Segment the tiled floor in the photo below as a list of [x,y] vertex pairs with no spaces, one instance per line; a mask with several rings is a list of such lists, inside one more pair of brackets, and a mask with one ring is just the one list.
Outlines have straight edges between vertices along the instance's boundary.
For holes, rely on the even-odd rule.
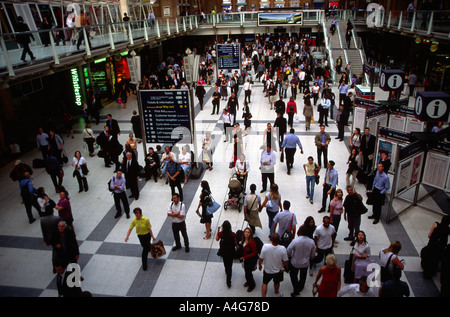
[[[236,262],[233,267],[232,287],[227,289],[223,264],[217,254],[218,243],[214,239],[203,240],[204,228],[195,212],[198,202],[200,180],[190,180],[184,187],[185,204],[188,208],[187,226],[191,249],[188,254],[182,249],[172,253],[173,238],[171,228],[171,220],[166,217],[166,210],[171,200],[170,189],[162,180],[157,183],[140,181],[141,195],[138,201],[130,200],[131,208],[141,207],[145,216],[149,217],[155,235],[165,243],[167,254],[159,259],[149,259],[149,269],[145,273],[141,267],[141,247],[134,231],[126,244],[124,240],[131,220],[124,217],[114,219],[115,210],[112,196],[106,188],[106,183],[112,175],[112,169],[104,167],[103,160],[97,157],[90,158],[83,149],[81,132],[84,123],[75,124],[75,139],[65,138],[65,145],[69,158],[79,148],[86,155],[91,173],[88,177],[90,191],[79,193],[76,180],[71,177],[72,167],[68,164],[64,167],[66,176],[63,183],[70,192],[75,228],[81,252],[79,261],[84,279],[81,287],[96,296],[169,297],[261,297],[262,272],[256,270],[254,274],[258,287],[249,294],[244,287],[244,271],[240,263]],[[19,194],[19,186],[8,178],[12,163],[1,169],[0,180],[2,211],[0,215],[0,296],[57,297],[55,278],[51,266],[51,249],[43,243],[39,221],[29,225]],[[378,252],[396,238],[404,245],[399,256],[407,261],[402,279],[410,285],[412,297],[434,297],[440,294],[439,272],[431,281],[422,279],[419,252],[427,242],[427,235],[433,223],[440,220],[442,216],[419,207],[413,207],[388,224],[385,220],[386,210],[381,222],[375,226],[367,217],[371,212],[363,216],[361,228],[366,232],[374,260],[378,260]],[[324,214],[317,213],[321,199],[321,190],[317,186],[313,205],[307,203],[305,178],[302,165],[311,154],[316,159],[316,150],[313,139],[319,128],[315,122],[310,131],[305,131],[304,120],[294,126],[304,147],[304,154],[296,153],[294,170],[288,176],[284,162],[277,164],[275,175],[283,200],[289,200],[300,223],[311,214],[319,225]],[[228,193],[228,181],[232,173],[227,166],[233,150],[233,145],[222,142],[222,123],[218,115],[210,115],[212,90],[208,89],[204,110],[200,111],[196,100],[196,135],[199,143],[205,131],[211,131],[215,140],[214,171],[206,171],[202,178],[209,182],[215,199],[223,205]],[[244,139],[245,151],[250,163],[248,186],[254,182],[261,190],[261,177],[258,169],[262,134],[267,122],[274,122],[275,116],[262,92],[262,87],[257,85],[253,90],[251,108],[253,116],[252,125]],[[333,122],[327,130],[332,136],[328,158],[335,161],[340,181],[339,187],[344,188],[349,133],[347,128],[345,143],[334,139],[337,135],[337,128]],[[122,132],[119,139],[123,144],[131,130],[130,118],[132,110],[137,109],[136,97],[131,96],[126,110],[113,103],[102,109],[102,114],[111,113],[119,122]],[[243,215],[233,207],[226,210],[220,209],[214,216],[212,225],[214,237],[217,227],[225,220],[229,220],[236,231],[244,226]],[[347,234],[346,221],[341,221],[337,237],[338,245],[334,250],[342,268],[351,248],[343,239]],[[54,192],[50,178],[43,169],[34,169],[33,180],[35,187],[43,186],[55,201],[59,197]],[[267,215],[264,211],[260,213],[263,229],[257,229],[257,235],[268,243]],[[289,277],[286,273],[281,289],[287,297],[293,291]],[[438,209],[442,207],[442,200],[430,198],[423,203],[428,207]],[[33,158],[41,156],[37,150],[24,155],[20,160],[31,165]],[[308,276],[306,287],[300,296],[311,297],[313,277]],[[143,164],[144,149],[139,146],[139,163]],[[93,126],[96,135],[102,130],[103,123]],[[364,185],[357,183],[356,190],[364,195]],[[376,87],[376,94],[381,100],[386,94]],[[268,296],[274,296],[273,287],[269,286]],[[296,99],[302,109],[301,95]],[[401,209],[401,203],[395,203],[394,208]],[[239,99],[241,105],[244,97],[240,92]],[[240,110],[237,119],[242,122]]]

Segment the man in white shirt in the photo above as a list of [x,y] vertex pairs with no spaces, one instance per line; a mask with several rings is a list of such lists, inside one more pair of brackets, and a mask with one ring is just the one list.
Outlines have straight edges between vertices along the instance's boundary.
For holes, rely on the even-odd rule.
[[337,297],[341,297],[345,295],[348,295],[348,297],[376,297],[374,292],[372,288],[368,286],[367,282],[367,278],[366,276],[362,276],[359,280],[359,284],[351,284],[341,288],[337,294]]
[[262,178],[262,188],[261,193],[265,192],[267,189],[267,179],[269,179],[271,185],[275,182],[274,179],[274,174],[276,161],[276,157],[275,153],[271,150],[271,146],[267,145],[265,150],[262,152],[260,161],[261,165],[260,167]]
[[[311,264],[316,264],[321,262],[327,255],[333,253],[333,243],[336,236],[336,231],[334,226],[330,224],[330,216],[323,216],[323,223],[316,228],[313,235],[317,254]],[[312,269],[309,274],[312,275]]]
[[251,80],[249,79],[244,83],[243,88],[245,95],[244,102],[251,103],[250,98],[252,92],[251,89],[252,89]]
[[280,297],[284,295],[279,289],[280,284],[283,279],[284,270],[288,270],[288,259],[287,252],[285,247],[279,245],[279,241],[280,237],[277,233],[273,233],[271,237],[271,244],[265,244],[262,248],[260,255],[259,262],[259,270],[262,270],[262,264],[264,263],[263,279],[262,290],[262,297],[266,297],[267,293],[267,285],[273,278],[274,282],[274,286],[275,296]]
[[186,224],[185,220],[187,211],[186,211],[184,203],[180,201],[180,195],[176,192],[172,197],[172,201],[169,206],[167,214],[170,217],[172,217],[172,229],[175,242],[175,246],[172,249],[173,252],[181,248],[180,233],[182,234],[185,246],[185,251],[189,252],[190,248],[189,247],[189,240],[187,235]]

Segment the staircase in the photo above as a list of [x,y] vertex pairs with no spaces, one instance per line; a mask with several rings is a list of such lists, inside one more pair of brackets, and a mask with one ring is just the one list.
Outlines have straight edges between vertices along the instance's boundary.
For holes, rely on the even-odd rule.
[[357,44],[361,42],[353,28],[352,36],[350,42],[350,46],[347,46],[347,42],[345,38],[347,24],[345,21],[341,21],[338,25],[339,31],[341,38],[341,45],[345,50],[347,63],[351,61],[351,73],[349,77],[350,78],[355,74],[358,78],[362,72],[363,74],[363,64],[361,54],[363,54],[364,59],[364,52],[361,47],[357,47]]

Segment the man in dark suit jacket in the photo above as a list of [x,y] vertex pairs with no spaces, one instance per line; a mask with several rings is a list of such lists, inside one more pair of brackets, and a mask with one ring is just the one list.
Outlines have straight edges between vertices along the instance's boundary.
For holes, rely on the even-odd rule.
[[60,261],[65,261],[65,263],[76,263],[80,254],[77,239],[76,241],[76,236],[72,228],[65,223],[65,221],[59,221],[57,227],[57,231],[52,235],[50,239],[50,243],[53,247],[56,254],[56,258]]
[[139,165],[135,158],[134,159],[131,152],[127,152],[125,158],[122,163],[122,172],[124,173],[126,181],[126,188],[129,188],[131,192],[130,198],[135,198],[135,200],[139,200],[139,190],[138,185],[139,169]]
[[360,149],[363,155],[364,162],[363,163],[363,170],[367,173],[371,173],[373,163],[375,147],[376,142],[376,138],[374,135],[370,134],[370,130],[367,126],[364,131],[364,135],[361,138],[361,144]]
[[107,117],[106,125],[108,125],[110,131],[113,136],[115,136],[120,135],[121,131],[119,127],[118,121],[114,119],[113,119],[111,114],[108,114]]
[[[31,60],[33,60],[37,57],[35,57],[30,49],[29,44],[31,43],[30,38],[34,41],[34,37],[32,33],[29,33],[25,34],[20,34],[16,35],[16,41],[23,46],[23,51],[21,57],[21,59],[24,63],[26,60],[25,61],[26,53],[30,55]],[[16,32],[29,32],[30,30],[27,24],[24,23],[23,18],[20,16],[16,18],[18,22],[15,29]]]
[[[58,293],[58,297],[81,297],[83,292],[80,285],[81,275],[78,277],[73,269],[72,272],[66,270],[68,264],[63,261],[58,259],[55,265],[55,270],[57,274],[57,279],[56,281]],[[72,280],[78,278],[80,279],[80,280],[76,281]],[[69,279],[72,283],[67,283]]]
[[104,144],[105,160],[105,165],[106,167],[110,167],[111,162],[115,164],[116,166],[116,171],[121,168],[120,167],[119,156],[123,149],[123,146],[119,143],[117,139],[111,132],[107,131],[106,131],[105,135],[106,139],[105,146]]

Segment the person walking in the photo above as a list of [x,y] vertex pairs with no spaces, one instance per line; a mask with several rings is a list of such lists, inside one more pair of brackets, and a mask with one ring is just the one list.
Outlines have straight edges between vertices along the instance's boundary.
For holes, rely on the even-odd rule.
[[[277,232],[280,237],[281,237],[280,244],[287,247],[292,240],[293,239],[287,240],[285,238],[285,233],[289,234],[291,238],[295,236],[296,230],[297,220],[295,214],[289,210],[291,205],[290,201],[285,200],[283,203],[283,210],[277,213],[273,220],[273,227],[272,232]],[[278,226],[278,231],[276,230]]]
[[266,212],[268,216],[268,222],[270,235],[272,235],[274,231],[273,230],[274,219],[278,212],[283,209],[281,202],[281,196],[279,192],[279,188],[277,184],[276,185],[275,183],[271,185],[269,192],[265,196],[264,202],[260,205],[259,210],[260,212],[265,206],[266,208]]
[[32,211],[32,207],[34,207],[40,215],[40,207],[34,194],[34,188],[33,184],[31,180],[31,176],[29,172],[25,172],[22,179],[19,182],[20,192],[23,203],[25,206],[26,211],[30,224],[37,220],[33,216]]
[[218,116],[219,112],[221,96],[219,89],[219,87],[217,87],[216,86],[215,91],[212,95],[212,105],[213,107],[211,115],[214,115],[215,112]]
[[61,219],[65,221],[65,223],[73,229],[74,229],[73,222],[74,220],[71,207],[71,204],[68,193],[64,190],[59,191],[60,199],[54,208],[58,210],[58,214]]
[[303,165],[304,170],[306,175],[306,179],[307,193],[306,198],[310,200],[308,201],[313,205],[314,191],[317,179],[317,184],[318,182],[317,177],[319,177],[320,168],[314,161],[313,157],[309,155],[308,160],[308,162]]
[[310,98],[306,98],[305,97],[304,102],[303,114],[305,118],[305,129],[306,131],[310,130],[311,122],[311,121],[313,117],[313,108],[310,101]]
[[286,248],[280,245],[279,246],[280,238],[277,233],[273,233],[270,238],[271,242],[270,244],[265,244],[262,248],[258,263],[258,267],[261,272],[264,263],[263,282],[261,290],[262,294],[262,297],[266,297],[268,289],[268,283],[273,280],[274,282],[274,288],[275,296],[280,297],[284,296],[280,289],[280,284],[283,280],[283,275],[285,270],[288,270],[289,260]]
[[[206,234],[203,238],[205,240],[209,239],[211,236],[211,226],[213,215],[209,215],[207,212],[208,198],[210,198],[211,192],[210,187],[208,181],[204,180],[201,183],[201,189],[200,200],[198,206],[196,210],[197,216],[198,214],[201,219],[200,218],[200,223],[205,224]],[[201,206],[202,211],[200,214],[199,210]]]
[[256,267],[258,260],[258,252],[257,245],[254,239],[253,234],[253,230],[250,228],[245,228],[243,232],[242,241],[239,243],[242,245],[243,251],[242,257],[239,259],[243,263],[246,281],[243,286],[247,288],[247,292],[251,292],[256,286],[255,280],[253,276],[253,271]]
[[344,210],[344,220],[348,221],[348,226],[349,232],[348,236],[343,239],[346,241],[352,241],[356,238],[356,234],[358,233],[360,229],[361,219],[361,215],[367,211],[367,208],[364,206],[361,195],[357,193],[353,186],[349,185],[346,188],[347,192],[347,196],[346,196],[343,204]]
[[373,204],[372,215],[367,218],[374,219],[373,224],[377,224],[379,222],[382,210],[382,206],[384,205],[386,192],[390,189],[390,181],[388,175],[384,171],[384,167],[380,162],[377,166],[377,172],[374,179],[371,193]]
[[43,131],[43,128],[39,128],[38,130],[38,134],[36,136],[36,141],[38,150],[42,153],[43,159],[45,160],[48,155],[49,150],[48,147],[49,145],[47,140],[49,136],[48,135],[48,134]]
[[[321,267],[316,277],[313,287],[318,289],[318,297],[336,297],[340,289],[341,285],[341,268],[337,264],[337,257],[333,254],[328,254],[325,260],[325,265]],[[320,285],[318,282],[322,277]]]
[[91,157],[95,156],[94,151],[94,145],[96,141],[93,130],[91,128],[91,124],[86,122],[85,129],[83,129],[83,140],[86,144],[88,148],[89,154],[90,158]]
[[[21,57],[22,62],[26,62],[26,54],[28,54],[32,60],[36,59],[29,46],[30,42],[31,44],[31,38],[34,42],[36,40],[35,39],[32,33],[26,33],[24,34],[20,34],[16,35],[16,39],[17,43],[22,45],[23,49]],[[18,33],[26,32],[30,32],[28,25],[24,22],[23,17],[19,16],[17,18],[17,22],[18,22],[14,30]]]
[[232,230],[231,223],[227,220],[225,220],[222,225],[218,227],[216,237],[216,241],[220,241],[218,255],[222,257],[226,275],[226,283],[229,289],[231,287],[232,273],[232,268],[233,262],[235,255],[236,250],[238,246],[236,239],[236,234]]
[[132,220],[125,239],[125,242],[128,242],[130,235],[134,227],[136,229],[136,233],[142,247],[143,248],[141,256],[142,260],[142,266],[144,271],[148,270],[147,269],[148,258],[148,254],[151,250],[151,239],[156,240],[153,234],[151,225],[149,219],[142,214],[142,208],[137,207],[133,209],[133,211],[135,218]]
[[327,166],[328,160],[328,146],[331,141],[331,139],[330,135],[326,132],[325,131],[325,127],[324,125],[320,125],[320,132],[315,135],[315,144],[317,148],[318,165],[322,168],[321,159],[323,155],[323,166]]
[[361,144],[360,149],[363,155],[363,171],[369,175],[372,171],[372,166],[374,158],[374,155],[376,143],[376,137],[370,133],[370,130],[367,126],[364,130],[364,134],[361,138]]
[[286,158],[287,174],[290,175],[290,172],[293,167],[294,163],[294,158],[297,145],[300,149],[302,155],[303,153],[303,148],[300,140],[298,136],[295,135],[295,130],[291,127],[290,132],[287,136],[286,136],[281,145],[282,150],[284,150],[286,154]]
[[247,221],[250,228],[255,235],[256,226],[262,229],[262,225],[259,216],[260,209],[259,208],[261,204],[261,200],[260,196],[256,194],[256,185],[251,183],[250,188],[250,194],[244,197],[244,220]]
[[[329,216],[324,216],[321,225],[317,226],[315,230],[313,235],[316,248],[316,255],[314,259],[311,263],[311,268],[314,268],[315,264],[320,263],[325,257],[333,252],[333,244],[336,237],[336,231],[333,225],[331,225]],[[310,270],[310,275],[312,275],[312,270]]]
[[120,217],[122,213],[121,202],[122,202],[127,219],[130,218],[130,209],[128,200],[126,194],[126,180],[121,170],[116,170],[116,176],[113,176],[110,182],[110,189],[113,193],[116,211],[115,218]]
[[[307,232],[306,227],[302,226],[298,230],[299,236],[292,240],[292,241],[287,248],[287,252],[289,259],[289,273],[291,281],[293,287],[293,291],[290,296],[294,297],[299,296],[304,287],[306,280],[307,276],[307,272],[310,262],[314,259],[315,255],[315,244],[313,240],[307,236]],[[300,272],[300,278],[298,277]]]
[[297,113],[297,105],[293,96],[291,96],[289,101],[286,106],[286,112],[288,116],[288,124],[291,129],[293,126],[294,121],[294,117]]
[[252,85],[251,80],[249,77],[246,82],[245,82],[243,86],[244,94],[244,102],[249,103],[251,103]]
[[324,212],[327,210],[329,213],[330,207],[326,208],[327,201],[328,195],[330,199],[330,201],[334,198],[337,184],[338,180],[338,173],[334,167],[335,166],[335,162],[333,161],[329,161],[327,165],[327,169],[325,173],[323,185],[322,200],[322,206],[320,210],[318,211],[319,213]]
[[187,234],[186,223],[186,217],[187,211],[184,203],[180,201],[180,197],[178,193],[175,193],[172,197],[172,201],[169,206],[167,213],[168,217],[172,217],[172,230],[175,242],[175,246],[172,249],[173,252],[181,248],[180,231],[183,237],[185,248],[187,254],[190,250],[189,243],[189,239]]
[[58,187],[62,185],[64,173],[61,164],[55,156],[51,153],[52,154],[48,155],[44,161],[45,165],[45,169],[48,174],[49,174],[53,184],[56,192],[58,192]]

